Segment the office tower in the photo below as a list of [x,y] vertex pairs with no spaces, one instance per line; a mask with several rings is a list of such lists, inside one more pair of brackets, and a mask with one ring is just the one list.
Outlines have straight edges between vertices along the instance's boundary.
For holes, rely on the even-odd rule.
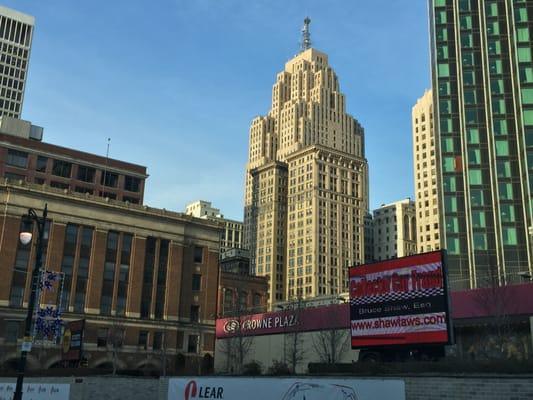
[[267,115],[255,118],[251,124],[248,162],[246,170],[244,247],[250,250],[252,272],[270,277],[270,304],[288,299],[311,297],[348,291],[347,267],[364,262],[364,218],[368,202],[368,170],[364,152],[364,130],[353,117],[346,113],[344,96],[341,92],[337,76],[328,63],[327,55],[310,47],[309,20],[306,18],[303,32],[302,49],[295,57],[287,62],[283,71],[278,74],[272,92],[272,106]]
[[31,47],[34,24],[34,17],[19,12],[2,6],[0,6],[0,116],[5,115],[12,117],[19,118],[21,114],[29,60]]
[[221,255],[225,252],[231,249],[242,249],[243,224],[242,222],[226,218],[220,213],[220,209],[212,207],[211,202],[200,200],[187,204],[185,213],[192,216],[219,222],[223,224],[223,229],[221,234],[220,251]]
[[412,111],[412,123],[414,170],[415,194],[417,233],[417,245],[419,253],[440,249],[439,216],[439,204],[437,190],[437,171],[435,145],[435,134],[433,120],[433,101],[431,89],[418,100]]
[[529,1],[507,0],[430,0],[431,47],[435,126],[437,130],[438,170],[438,189],[441,205],[442,246],[448,250],[449,276],[452,288],[465,288],[518,282],[524,272],[532,272],[530,227],[532,223],[533,155],[533,85],[532,42],[533,3]]
[[410,255],[417,253],[417,241],[415,210],[415,203],[408,198],[403,200],[383,205],[373,211],[374,245],[374,257],[376,261],[383,260]]

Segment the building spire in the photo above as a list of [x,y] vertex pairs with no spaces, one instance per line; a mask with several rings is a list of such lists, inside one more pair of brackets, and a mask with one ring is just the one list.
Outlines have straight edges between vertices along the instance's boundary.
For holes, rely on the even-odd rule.
[[304,25],[302,29],[302,41],[300,45],[300,49],[302,53],[304,51],[311,47],[311,41],[309,27],[311,21],[309,17],[305,17],[304,21]]

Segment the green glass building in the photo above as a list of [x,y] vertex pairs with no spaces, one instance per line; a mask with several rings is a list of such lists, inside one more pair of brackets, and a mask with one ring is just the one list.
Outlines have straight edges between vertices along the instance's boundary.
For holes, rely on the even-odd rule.
[[499,284],[519,283],[524,275],[532,273],[533,145],[533,64],[532,60],[533,16],[533,0],[429,0],[432,74],[437,152],[437,174],[439,193],[442,206],[440,212],[442,247],[448,249],[449,280],[453,289],[471,288]]

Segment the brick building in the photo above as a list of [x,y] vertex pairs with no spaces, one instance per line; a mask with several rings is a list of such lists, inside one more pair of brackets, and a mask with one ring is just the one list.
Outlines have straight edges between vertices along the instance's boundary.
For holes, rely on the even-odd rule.
[[[45,250],[42,264],[49,270],[64,273],[62,301],[65,321],[85,319],[84,352],[89,367],[109,366],[113,362],[121,369],[160,369],[165,358],[168,372],[195,365],[203,357],[213,354],[217,288],[220,227],[215,223],[172,212],[63,190],[31,183],[2,180],[0,184],[0,202],[2,211],[0,221],[0,369],[14,367],[19,356],[26,310],[29,298],[31,270],[35,262],[35,241],[25,246],[18,241],[22,225],[21,218],[32,207],[40,214],[46,202],[48,206],[48,217],[45,229]],[[50,368],[62,363],[57,346],[48,347],[35,345],[28,355],[28,368]],[[112,360],[109,338],[117,336],[117,330],[120,337],[116,359]]]
[[0,118],[0,176],[15,180],[21,180],[38,184],[43,184],[73,192],[86,193],[136,204],[143,204],[145,180],[147,178],[146,167],[93,154],[42,142],[43,129],[26,121],[4,116]]
[[221,254],[220,267],[220,280],[218,298],[218,316],[224,316],[233,315],[241,313],[246,314],[254,312],[265,312],[267,308],[269,282],[267,277],[250,275],[249,270],[249,266],[250,260],[248,251],[244,249],[231,249]]

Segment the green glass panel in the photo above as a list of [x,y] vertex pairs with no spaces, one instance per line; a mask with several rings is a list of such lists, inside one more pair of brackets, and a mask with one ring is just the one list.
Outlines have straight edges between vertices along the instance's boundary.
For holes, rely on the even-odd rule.
[[438,28],[436,31],[437,42],[438,41],[446,41],[448,40],[447,29],[445,28]]
[[533,109],[531,110],[527,109],[523,111],[523,116],[525,126],[526,125],[533,125]]
[[446,242],[447,246],[447,252],[450,254],[460,254],[460,243],[458,238],[447,238]]
[[441,77],[449,77],[449,65],[447,64],[439,64],[438,67],[438,76]]
[[442,118],[440,121],[441,134],[442,133],[448,133],[452,132],[453,125],[452,124],[452,119],[448,118]]
[[477,124],[478,120],[478,113],[477,109],[473,108],[468,108],[470,109],[466,109],[465,117],[467,125],[468,124]]
[[528,151],[527,154],[527,161],[528,169],[533,169],[533,153],[532,151]]
[[512,227],[505,227],[502,229],[503,237],[503,241],[504,245],[517,245],[517,233],[516,228]]
[[463,52],[462,56],[462,60],[463,66],[472,66],[476,63],[475,62],[474,54],[470,52]]
[[533,147],[533,128],[529,127],[528,129],[526,126],[525,131],[525,136],[526,146],[531,147]]
[[489,54],[493,55],[497,55],[501,54],[501,44],[499,40],[490,40],[488,44],[488,50]]
[[507,121],[505,120],[499,119],[495,119],[494,122],[493,126],[494,132],[496,135],[507,135],[508,133],[508,128]]
[[499,183],[498,185],[499,189],[499,193],[500,199],[505,200],[513,200],[513,193],[512,184],[510,183]]
[[444,157],[443,160],[443,171],[446,172],[454,172],[455,170],[455,158],[453,157]]
[[520,79],[521,83],[533,83],[533,69],[532,67],[524,66],[520,66]]
[[448,46],[444,45],[437,47],[437,56],[438,60],[446,60],[450,57],[449,56]]
[[500,207],[500,213],[502,222],[515,222],[515,210],[513,205],[507,204],[501,204]]
[[507,141],[505,140],[498,140],[495,142],[496,146],[496,155],[499,156],[508,156],[509,154],[509,146]]
[[506,178],[511,177],[511,168],[510,161],[497,161],[497,174],[499,178]]
[[443,178],[443,182],[444,190],[447,192],[455,192],[457,189],[456,184],[456,180],[455,176],[446,176]]
[[518,61],[521,62],[531,62],[531,52],[530,48],[526,47],[519,47],[518,50]]
[[458,218],[456,217],[446,217],[446,232],[449,233],[458,233],[459,231],[459,227]]
[[454,196],[445,196],[444,200],[445,202],[445,211],[448,212],[457,212],[457,198]]
[[533,104],[533,88],[525,88],[521,90],[522,100],[523,103],[526,104]]
[[482,183],[482,177],[481,170],[477,169],[470,169],[469,172],[469,179],[470,185],[481,185]]
[[479,131],[477,128],[468,128],[467,131],[467,135],[468,143],[471,144],[480,144]]
[[527,22],[527,9],[524,7],[519,8],[515,9],[515,18],[516,22]]
[[498,10],[497,3],[495,2],[487,2],[486,5],[486,11],[488,16],[497,16],[498,14]]
[[434,3],[435,7],[442,7],[446,5],[446,0],[434,0]]
[[476,90],[474,89],[465,89],[464,92],[464,100],[465,104],[471,105],[476,104]]
[[461,46],[464,48],[472,48],[473,46],[473,38],[472,34],[468,33],[462,33],[461,36]]
[[504,92],[504,84],[502,79],[495,79],[491,80],[491,93],[494,94],[503,94]]
[[460,25],[461,29],[472,29],[472,17],[469,15],[464,15],[460,17]]
[[438,11],[435,13],[436,23],[438,24],[442,24],[447,22],[447,18],[446,11]]
[[473,227],[478,228],[482,228],[486,227],[485,215],[485,211],[473,211],[472,214],[472,221]]
[[484,204],[484,195],[482,190],[480,189],[471,189],[470,192],[471,205],[474,206],[483,206]]
[[451,100],[441,100],[439,103],[439,108],[441,113],[449,114],[452,113],[452,104]]
[[501,74],[503,71],[502,65],[502,61],[498,59],[496,60],[491,60],[489,64],[489,67],[492,74]]
[[505,100],[501,99],[496,99],[498,100],[493,100],[492,106],[493,112],[493,114],[500,115],[502,115],[506,113],[506,109]]
[[527,28],[518,28],[517,31],[517,41],[520,42],[528,42],[529,40],[529,29]]
[[446,82],[439,82],[439,95],[442,96],[446,96],[450,95],[451,91],[450,87],[450,83],[445,81]]
[[443,152],[453,152],[454,150],[453,142],[453,138],[443,138],[442,141]]
[[468,152],[468,161],[469,165],[480,165],[481,163],[481,154],[479,149],[469,149]]
[[470,4],[470,0],[459,0],[459,9],[462,11],[468,11],[471,9]]
[[465,85],[469,85],[470,86],[475,85],[475,75],[474,71],[464,71],[463,74],[463,81]]
[[474,248],[476,250],[487,250],[487,241],[486,234],[484,233],[479,233],[475,232],[473,236]]
[[487,31],[489,35],[498,35],[500,34],[499,23],[496,21],[492,22],[487,23]]

